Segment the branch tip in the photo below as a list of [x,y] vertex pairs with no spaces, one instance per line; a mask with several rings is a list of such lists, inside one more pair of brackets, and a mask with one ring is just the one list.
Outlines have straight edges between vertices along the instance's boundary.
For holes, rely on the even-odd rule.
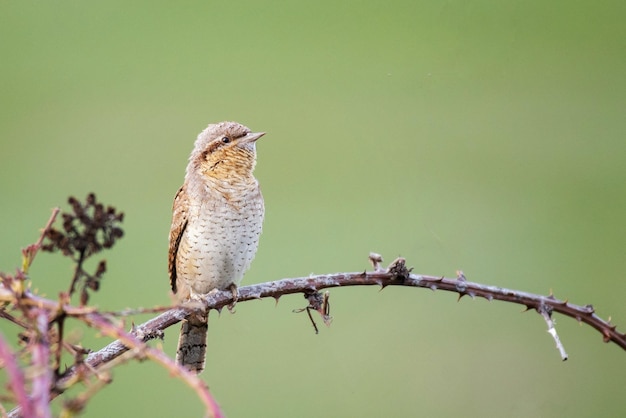
[[548,332],[552,337],[555,343],[561,357],[562,361],[565,361],[569,358],[562,343],[561,342],[555,327],[555,323],[551,317],[553,308],[550,306],[542,304],[536,309],[544,319],[548,327]]
[[384,270],[381,266],[381,262],[382,264],[383,260],[382,256],[379,254],[374,252],[370,252],[369,255],[369,260],[371,263],[373,267],[374,271],[378,272],[380,271],[384,271]]

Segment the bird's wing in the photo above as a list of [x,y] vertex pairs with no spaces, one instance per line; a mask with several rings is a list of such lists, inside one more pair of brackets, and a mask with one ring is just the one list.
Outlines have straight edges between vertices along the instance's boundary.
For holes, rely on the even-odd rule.
[[178,190],[173,203],[173,212],[172,221],[169,238],[169,247],[168,270],[171,288],[175,294],[177,291],[177,281],[176,262],[177,254],[180,242],[188,222],[188,198],[185,185]]

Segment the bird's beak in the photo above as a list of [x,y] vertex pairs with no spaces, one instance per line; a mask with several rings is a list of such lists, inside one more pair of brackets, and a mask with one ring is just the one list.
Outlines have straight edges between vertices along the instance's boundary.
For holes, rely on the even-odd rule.
[[239,139],[239,142],[244,144],[257,142],[256,141],[265,134],[265,132],[260,132],[256,133],[249,133],[243,137]]

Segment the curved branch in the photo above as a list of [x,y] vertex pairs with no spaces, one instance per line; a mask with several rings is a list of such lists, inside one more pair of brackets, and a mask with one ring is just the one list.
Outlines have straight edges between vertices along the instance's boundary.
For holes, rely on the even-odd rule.
[[[239,288],[239,295],[237,303],[271,297],[277,299],[284,295],[302,293],[306,296],[327,288],[351,286],[401,286],[425,288],[432,290],[441,290],[457,293],[460,298],[466,295],[501,301],[523,305],[528,309],[533,309],[540,313],[547,312],[556,312],[592,326],[602,334],[604,342],[613,342],[626,351],[626,335],[617,331],[615,326],[597,316],[591,305],[576,305],[563,300],[558,300],[552,295],[547,296],[466,281],[464,277],[452,278],[404,273],[390,270],[384,271],[337,273],[298,278],[290,278],[243,287]],[[147,341],[156,337],[165,329],[181,321],[195,309],[186,307],[178,307],[169,310],[136,327],[134,334],[143,336],[142,340]],[[100,350],[89,355],[84,362],[94,367],[111,360],[128,350],[118,339]],[[221,310],[233,302],[232,293],[228,290],[209,295],[204,299],[209,309]],[[64,379],[74,372],[71,367],[64,375]]]
[[[447,291],[457,293],[461,299],[464,295],[524,305],[528,310],[533,309],[548,319],[554,311],[589,325],[601,333],[605,342],[612,342],[626,350],[626,334],[618,332],[615,325],[597,316],[591,305],[574,305],[565,300],[558,300],[552,295],[546,296],[467,281],[461,271],[456,278],[412,274],[406,269],[404,259],[396,259],[387,270],[378,269],[370,271],[328,274],[297,278],[290,278],[248,286],[240,287],[237,303],[271,297],[277,300],[283,295],[302,293],[311,301],[316,299],[319,290],[336,287],[355,286],[404,286]],[[163,330],[181,321],[192,312],[202,307],[180,306],[168,310],[134,328],[131,333],[140,341],[145,342],[160,336]],[[95,369],[113,360],[129,350],[123,341],[118,339],[99,350],[91,353],[84,359],[84,363]],[[233,293],[229,290],[208,295],[204,300],[208,309],[220,310],[233,303]],[[93,324],[101,318],[100,313],[67,305],[63,308],[66,314]],[[78,366],[72,366],[59,378],[53,390],[55,396],[66,390],[78,371]],[[25,297],[42,307],[58,308],[58,302],[48,300],[28,293]],[[11,412],[10,416],[19,416],[19,407]],[[308,307],[322,312],[322,308],[313,304]]]

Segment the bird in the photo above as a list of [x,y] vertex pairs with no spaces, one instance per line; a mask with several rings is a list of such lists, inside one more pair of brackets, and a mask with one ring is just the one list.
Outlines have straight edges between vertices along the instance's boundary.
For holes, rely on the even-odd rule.
[[[253,132],[247,127],[234,121],[211,124],[198,135],[189,159],[183,184],[175,195],[172,211],[172,221],[169,236],[168,270],[171,288],[180,303],[201,299],[205,295],[216,291],[229,290],[233,293],[233,304],[237,301],[237,289],[257,252],[265,212],[263,199],[258,182],[253,173],[256,165],[256,142],[266,132]],[[199,374],[205,368],[208,322],[208,311],[190,314],[182,323],[176,355],[176,362],[191,371]]]

